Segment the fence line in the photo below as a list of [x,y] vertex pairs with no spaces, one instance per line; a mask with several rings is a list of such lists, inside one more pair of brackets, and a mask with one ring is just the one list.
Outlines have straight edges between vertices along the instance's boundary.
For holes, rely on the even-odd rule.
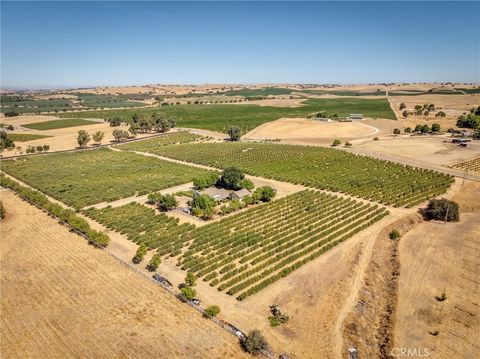
[[[179,293],[175,293],[175,291],[172,287],[165,284],[154,279],[150,276],[131,263],[129,263],[106,247],[96,245],[90,241],[88,235],[80,231],[36,203],[30,200],[24,196],[6,187],[3,187],[11,191],[30,204],[44,212],[51,217],[57,220],[60,224],[69,228],[69,230],[75,233],[94,245],[96,248],[104,250],[109,255],[123,265],[131,269],[135,272],[143,276],[155,284],[160,286],[166,291],[182,302],[187,304],[194,309],[203,315],[205,314],[205,310],[192,302],[186,299]],[[244,332],[231,324],[214,317],[209,318],[204,318],[211,320],[221,328],[234,335],[240,340],[244,339],[246,336]],[[261,349],[260,353],[269,359],[275,359],[276,355],[270,350]]]

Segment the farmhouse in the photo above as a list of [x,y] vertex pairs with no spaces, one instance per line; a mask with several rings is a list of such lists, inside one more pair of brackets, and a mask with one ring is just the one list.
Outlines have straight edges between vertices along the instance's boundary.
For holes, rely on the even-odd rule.
[[231,193],[230,196],[231,199],[237,199],[241,200],[242,199],[246,196],[252,195],[251,194],[251,192],[249,190],[245,189],[240,189],[242,190],[238,190]]
[[218,202],[224,201],[225,200],[229,198],[230,194],[230,192],[222,188],[211,187],[206,189],[202,192],[202,193],[210,196]]

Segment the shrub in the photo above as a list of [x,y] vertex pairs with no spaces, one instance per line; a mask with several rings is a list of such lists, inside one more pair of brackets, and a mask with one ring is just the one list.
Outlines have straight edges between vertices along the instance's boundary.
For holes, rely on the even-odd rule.
[[191,300],[195,297],[196,293],[195,289],[191,287],[187,286],[185,286],[185,287],[181,289],[181,295],[187,300]]
[[171,210],[177,206],[178,205],[178,201],[176,200],[175,196],[171,194],[167,194],[163,195],[159,194],[157,201],[158,208],[165,211]]
[[276,195],[276,192],[272,187],[268,186],[262,186],[264,187],[259,187],[255,190],[253,194],[253,198],[255,201],[268,202]]
[[203,219],[208,219],[212,218],[213,214],[213,210],[217,202],[211,197],[207,195],[203,194],[204,195],[197,195],[192,198],[191,205],[192,211],[194,215]]
[[476,128],[480,128],[480,116],[472,114],[470,114],[466,116],[463,115],[459,117],[457,121],[456,126],[462,128],[470,128],[474,129]]
[[352,147],[352,145],[348,140],[345,144],[345,147]]
[[402,116],[405,118],[407,118],[409,114],[410,113],[406,110],[402,112]]
[[244,188],[250,191],[254,189],[255,187],[252,181],[251,181],[247,179],[244,179],[240,181],[240,187],[243,188]]
[[142,261],[148,250],[148,246],[146,244],[142,243],[138,248],[136,253],[134,257],[132,258],[132,262],[136,264],[140,263]]
[[77,143],[79,144],[80,148],[85,148],[90,141],[91,139],[89,134],[84,130],[80,130],[79,132],[78,130]]
[[185,278],[185,285],[189,287],[194,287],[196,285],[196,281],[197,279],[194,273],[192,272],[188,272]]
[[434,132],[438,132],[442,129],[441,128],[440,124],[436,123],[433,123],[431,126],[431,131]]
[[446,294],[445,289],[444,289],[440,296],[435,296],[435,299],[440,302],[442,302],[446,300],[447,298]]
[[242,346],[245,351],[251,354],[256,355],[262,350],[268,349],[268,344],[259,330],[252,330],[254,331],[250,331],[248,335],[242,340]]
[[373,137],[375,138],[372,140],[377,141],[379,140],[379,137]]
[[0,219],[4,219],[5,217],[6,211],[2,201],[0,201]]
[[398,230],[394,229],[389,233],[389,237],[391,240],[395,240],[401,237],[400,232]]
[[150,272],[156,271],[158,267],[161,263],[161,256],[158,252],[154,254],[146,267]]
[[401,102],[403,103],[400,103],[399,110],[405,109],[406,107],[405,103]]
[[411,127],[406,127],[404,130],[405,133],[411,133],[412,131]]
[[335,139],[332,144],[332,146],[333,146],[335,147],[340,145],[341,143],[342,142],[338,139]]
[[209,173],[203,176],[194,178],[193,180],[193,184],[196,189],[201,190],[212,186],[216,184],[219,178],[219,177],[218,173]]
[[241,137],[241,132],[240,128],[236,127],[230,127],[228,131],[228,133],[230,137],[231,141],[239,141]]
[[15,111],[9,111],[4,113],[5,117],[14,117],[19,115],[19,113]]
[[456,202],[452,201],[451,201],[444,198],[440,199],[434,199],[430,200],[426,208],[419,211],[423,216],[425,220],[435,220],[456,221],[460,220],[459,210],[459,206]]
[[15,147],[15,145],[13,141],[8,136],[6,132],[7,131],[0,131],[0,151],[4,150],[5,149],[9,149]]
[[393,130],[393,134],[398,135],[401,133],[400,129],[396,128]]
[[440,111],[434,115],[436,116],[434,117],[445,117],[446,115],[446,113],[442,111]]
[[220,313],[220,309],[219,306],[215,305],[211,305],[205,309],[204,315],[206,318],[210,318],[215,317]]

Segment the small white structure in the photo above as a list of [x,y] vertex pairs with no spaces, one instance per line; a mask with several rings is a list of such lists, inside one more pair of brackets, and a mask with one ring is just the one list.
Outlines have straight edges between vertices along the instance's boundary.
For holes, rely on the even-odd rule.
[[251,192],[249,190],[245,189],[241,189],[236,191],[235,191],[230,194],[230,198],[233,199],[237,199],[241,200],[246,196],[252,195],[251,194]]
[[362,120],[363,118],[363,114],[350,114],[349,117],[349,119],[354,120]]

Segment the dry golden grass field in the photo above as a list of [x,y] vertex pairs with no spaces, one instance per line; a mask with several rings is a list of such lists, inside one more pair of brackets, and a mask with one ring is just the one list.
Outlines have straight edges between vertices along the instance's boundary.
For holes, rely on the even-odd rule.
[[235,337],[220,329],[210,321],[204,319],[194,310],[180,303],[158,286],[121,264],[104,252],[88,246],[85,240],[72,233],[41,211],[21,200],[11,192],[1,191],[1,197],[8,214],[1,226],[1,327],[2,341],[0,357],[5,358],[217,358],[245,357]]

